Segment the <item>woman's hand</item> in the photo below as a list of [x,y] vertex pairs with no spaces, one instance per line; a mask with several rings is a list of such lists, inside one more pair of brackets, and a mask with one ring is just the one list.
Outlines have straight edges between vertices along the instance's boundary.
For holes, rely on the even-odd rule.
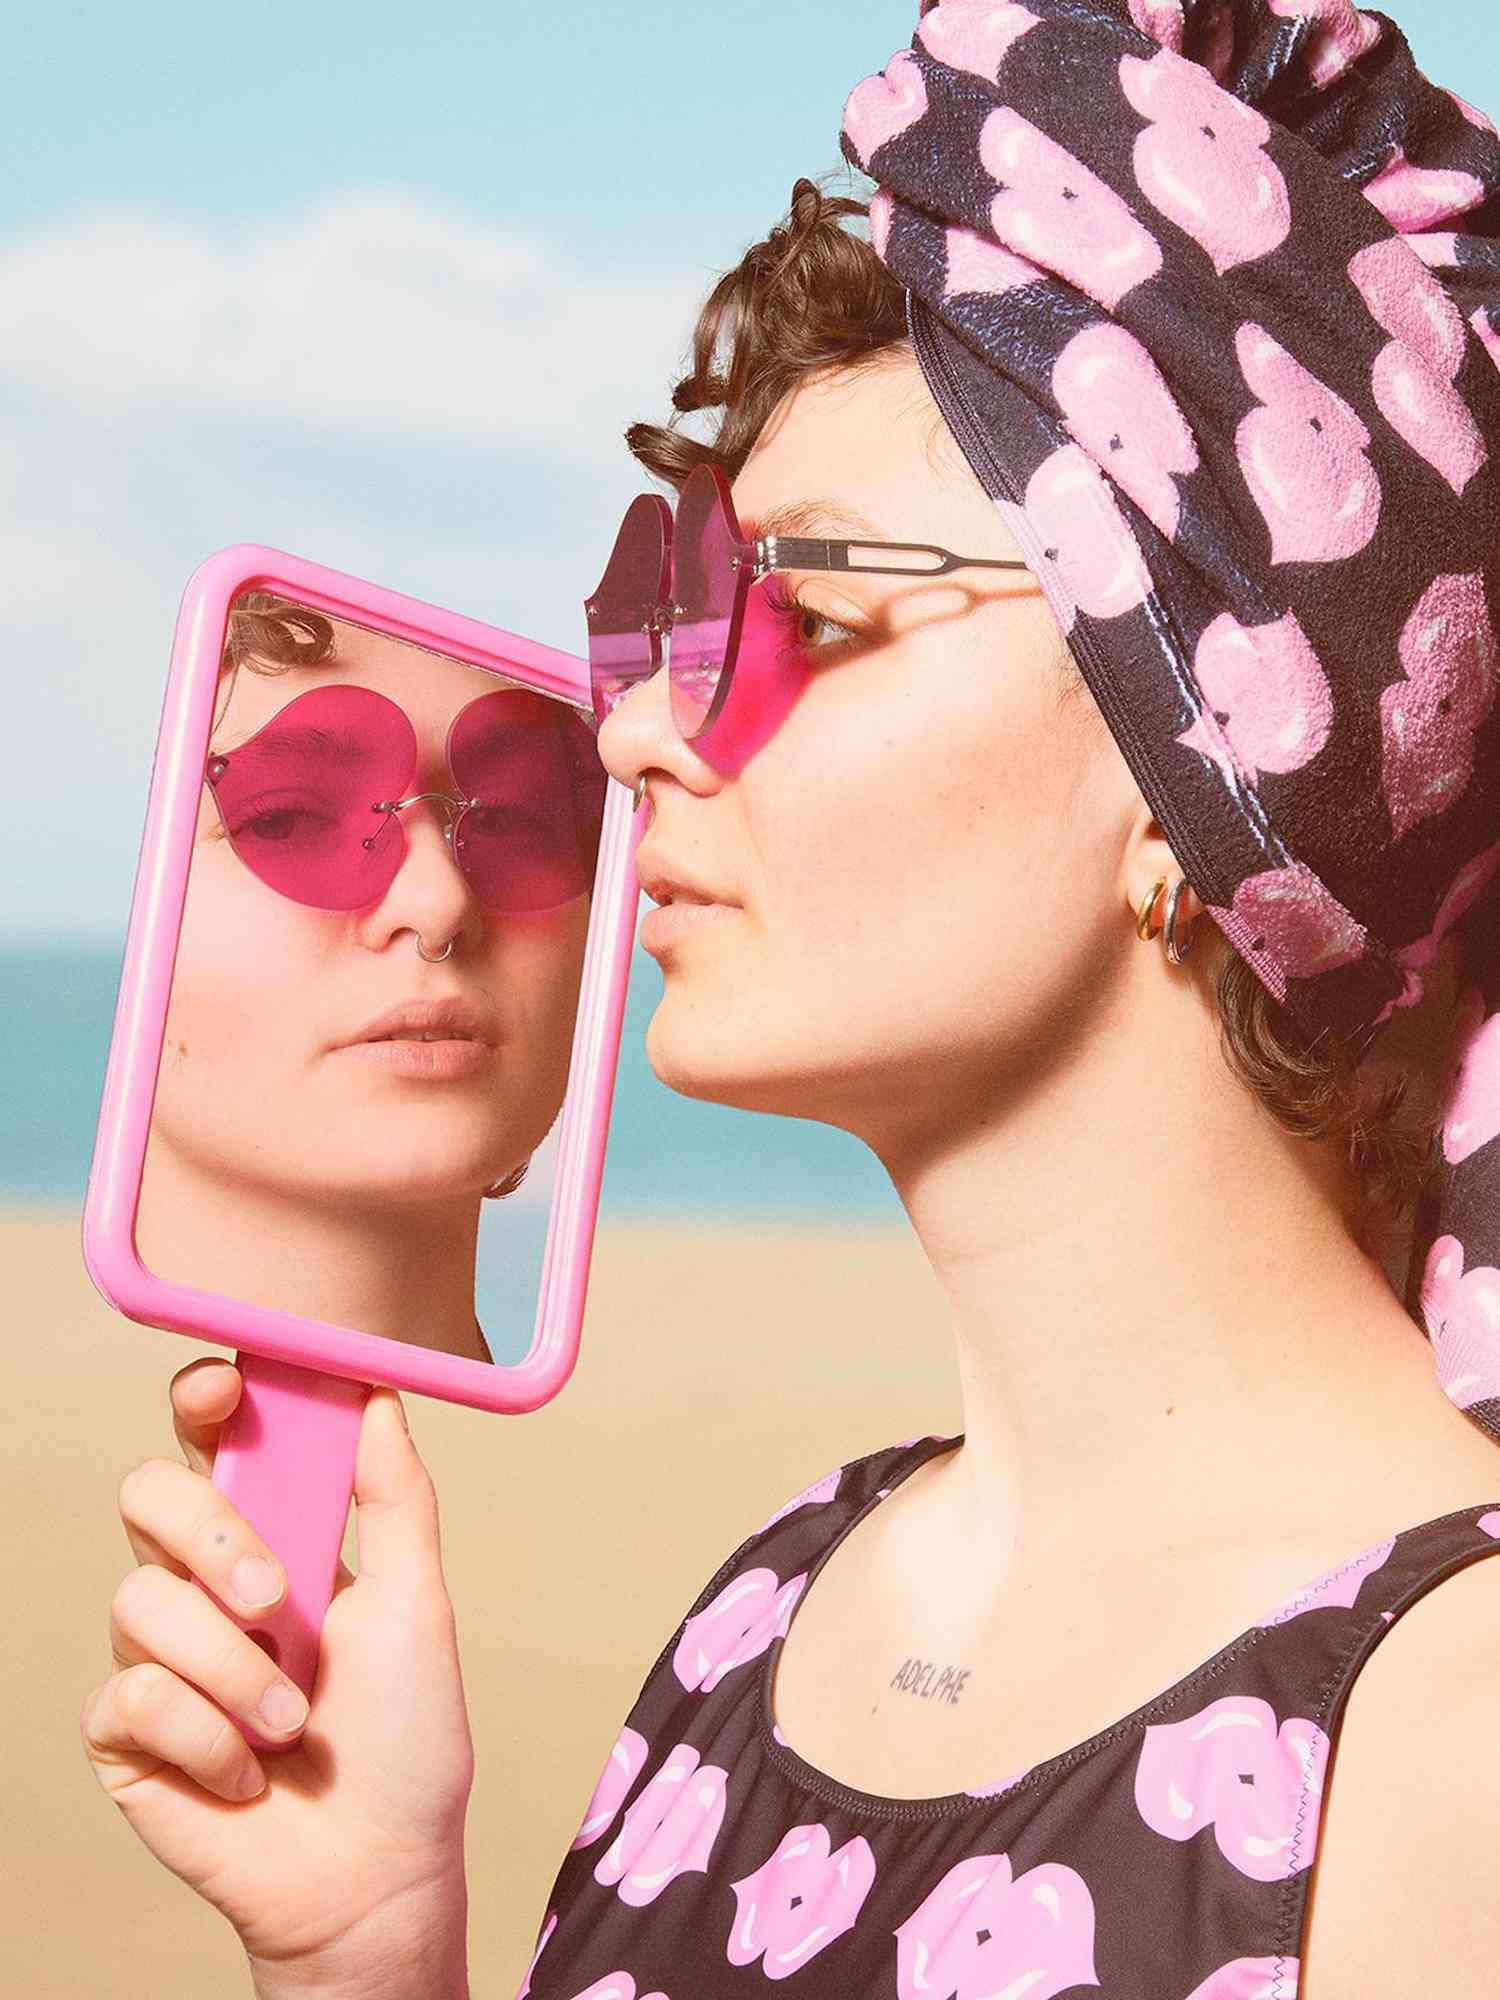
[[[154,1855],[227,1918],[246,1947],[260,1992],[399,1992],[401,1969],[425,1968],[423,1993],[464,1993],[464,1826],[474,1764],[451,1605],[442,1575],[437,1499],[393,1390],[374,1388],[363,1413],[354,1480],[359,1576],[341,1563],[325,1621],[310,1717],[303,1728],[275,1729],[256,1711],[268,1690],[288,1687],[265,1651],[190,1580],[195,1574],[226,1603],[242,1604],[232,1578],[243,1556],[276,1557],[210,1482],[219,1429],[237,1404],[242,1379],[231,1362],[205,1357],[180,1370],[171,1383],[174,1427],[187,1464],[155,1457],[136,1466],[121,1483],[119,1507],[138,1566],[124,1577],[110,1606],[114,1673],[86,1696],[81,1716],[82,1739],[98,1780]],[[259,1764],[235,1722],[294,1745]],[[278,1602],[286,1576],[275,1562]]]

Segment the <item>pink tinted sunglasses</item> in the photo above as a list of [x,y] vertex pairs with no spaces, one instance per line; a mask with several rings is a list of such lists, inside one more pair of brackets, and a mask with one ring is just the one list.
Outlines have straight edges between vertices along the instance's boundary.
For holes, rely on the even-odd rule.
[[394,700],[369,687],[342,683],[311,689],[286,704],[244,743],[207,757],[205,773],[228,843],[237,857],[271,888],[298,903],[329,910],[365,908],[386,894],[408,850],[399,810],[423,798],[438,799],[450,810],[444,834],[460,870],[481,902],[494,911],[519,912],[553,907],[590,890],[595,877],[607,779],[590,720],[575,707],[519,689],[500,688],[479,696],[457,712],[449,727],[444,755],[454,791],[405,794],[418,765],[418,737],[409,716]]
[[[659,494],[639,494],[626,511],[602,579],[585,604],[594,713],[599,723],[633,686],[655,674],[667,658],[672,722],[688,741],[712,725],[727,699],[742,636],[749,587],[777,569],[939,576],[960,568],[1026,569],[1024,561],[959,557],[936,545],[766,536],[752,542],[742,533],[722,469],[707,462],[695,468],[682,485],[675,512]],[[855,561],[850,551],[921,554],[933,560],[918,564]]]

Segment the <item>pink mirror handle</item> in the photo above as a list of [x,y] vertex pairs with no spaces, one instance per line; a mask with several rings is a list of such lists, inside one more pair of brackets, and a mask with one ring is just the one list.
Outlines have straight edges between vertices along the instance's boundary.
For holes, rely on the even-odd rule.
[[[243,1352],[235,1357],[243,1381],[241,1399],[223,1428],[216,1451],[212,1482],[257,1531],[288,1572],[288,1592],[270,1614],[242,1614],[209,1592],[233,1620],[265,1647],[285,1675],[312,1699],[323,1619],[332,1596],[354,1485],[354,1472],[362,1415],[372,1385]],[[263,1739],[239,1717],[236,1722],[257,1754],[292,1746]]]

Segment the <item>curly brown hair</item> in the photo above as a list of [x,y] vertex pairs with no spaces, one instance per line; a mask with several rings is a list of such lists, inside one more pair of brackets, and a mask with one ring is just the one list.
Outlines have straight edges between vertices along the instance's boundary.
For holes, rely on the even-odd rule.
[[[672,389],[673,416],[667,425],[636,422],[624,432],[630,451],[649,472],[676,488],[699,463],[715,463],[733,480],[774,409],[805,379],[827,370],[858,371],[909,347],[904,290],[846,221],[868,217],[868,205],[802,177],[793,186],[787,217],[713,285],[694,328],[689,370]],[[1335,1142],[1351,1170],[1353,1202],[1349,1225],[1361,1250],[1387,1259],[1387,1276],[1399,1286],[1416,1198],[1437,1157],[1439,1084],[1453,1015],[1452,993],[1433,980],[1427,1003],[1399,1014],[1375,1044],[1378,1052],[1358,1068],[1314,1043],[1210,920],[1195,927],[1209,934],[1209,975],[1225,1060],[1255,1098],[1291,1136]],[[1061,697],[1070,701],[1087,694],[1087,685],[1065,641],[1057,649]],[[699,412],[718,412],[711,436],[696,439],[681,428],[681,419]]]

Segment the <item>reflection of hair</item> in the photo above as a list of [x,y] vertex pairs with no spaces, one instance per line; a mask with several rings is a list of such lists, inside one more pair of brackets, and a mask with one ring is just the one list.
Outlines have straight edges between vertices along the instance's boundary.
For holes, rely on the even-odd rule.
[[[333,658],[336,642],[334,620],[294,601],[266,591],[246,591],[236,597],[230,608],[219,671],[221,681],[229,675],[232,690],[233,675],[243,664],[258,673],[274,677],[296,667],[305,668],[325,664]],[[519,1189],[531,1163],[530,1156],[507,1177],[485,1192],[485,1198],[503,1199]]]
[[289,666],[320,664],[332,655],[336,636],[331,618],[270,592],[245,592],[231,606],[225,650],[226,664],[237,664],[244,660],[267,672],[285,671]]
[[[677,488],[698,463],[717,463],[733,480],[767,420],[787,393],[823,369],[853,370],[907,345],[905,293],[865,240],[842,227],[842,217],[869,216],[866,203],[826,194],[811,179],[797,179],[786,218],[715,283],[701,310],[693,335],[690,371],[672,389],[674,416],[667,426],[636,422],[624,433],[630,450],[651,473]],[[1212,970],[1222,1049],[1232,1070],[1286,1131],[1301,1138],[1338,1138],[1354,1171],[1361,1203],[1355,1226],[1360,1247],[1372,1255],[1381,1224],[1395,1225],[1412,1206],[1436,1151],[1440,1115],[1432,1105],[1406,1103],[1411,1076],[1402,1068],[1373,1103],[1349,1064],[1312,1047],[1292,1013],[1270,995],[1253,971],[1206,916],[1198,920],[1223,949]],[[677,429],[678,416],[710,409],[719,413],[710,441],[701,442]],[[1076,698],[1088,690],[1066,644],[1057,659],[1065,698]],[[1434,1061],[1432,1047],[1412,1052],[1415,1064]]]
[[[234,600],[229,611],[225,641],[219,665],[219,680],[230,679],[227,694],[232,691],[234,673],[243,665],[260,674],[274,677],[294,667],[308,667],[325,663],[334,655],[336,630],[330,618],[268,591],[245,591]],[[222,711],[215,717],[215,729],[223,718]]]

